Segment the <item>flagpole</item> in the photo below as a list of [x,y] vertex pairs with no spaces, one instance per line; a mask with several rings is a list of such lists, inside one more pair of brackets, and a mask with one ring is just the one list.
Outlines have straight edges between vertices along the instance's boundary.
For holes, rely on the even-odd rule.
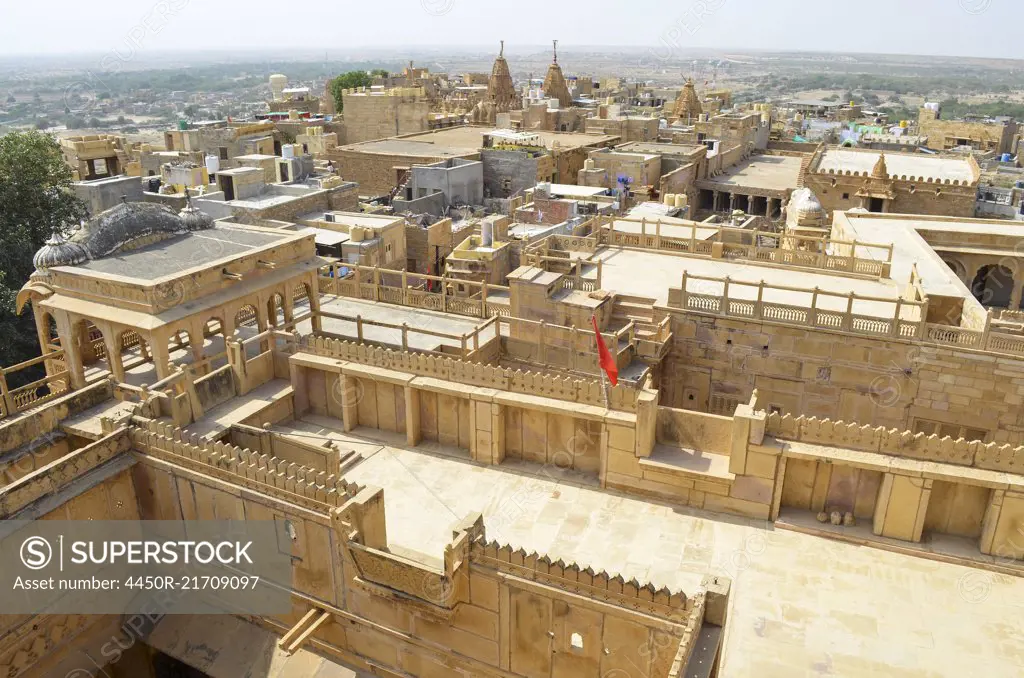
[[599,369],[601,377],[602,390],[604,401],[604,405],[606,410],[610,409],[609,404],[609,399],[608,384],[606,375],[603,369]]

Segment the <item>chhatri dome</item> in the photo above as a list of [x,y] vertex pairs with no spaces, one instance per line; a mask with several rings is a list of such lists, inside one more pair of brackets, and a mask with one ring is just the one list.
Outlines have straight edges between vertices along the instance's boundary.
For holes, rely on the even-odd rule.
[[794,191],[786,208],[786,222],[787,228],[824,228],[827,220],[827,215],[820,201],[810,188],[804,187]]

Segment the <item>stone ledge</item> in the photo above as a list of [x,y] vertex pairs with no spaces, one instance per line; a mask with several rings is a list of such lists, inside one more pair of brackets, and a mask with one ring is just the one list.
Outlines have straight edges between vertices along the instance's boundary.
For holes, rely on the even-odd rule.
[[951,545],[936,548],[928,543],[914,543],[896,539],[877,536],[871,533],[870,520],[861,526],[848,527],[819,524],[812,513],[791,509],[783,509],[783,513],[774,523],[775,527],[818,537],[833,539],[853,544],[872,547],[896,553],[924,558],[930,560],[981,569],[1011,576],[1024,577],[1024,564],[1019,565],[979,553],[973,545],[974,555],[966,551],[962,554],[953,551],[956,538],[942,535],[943,541],[949,541]]

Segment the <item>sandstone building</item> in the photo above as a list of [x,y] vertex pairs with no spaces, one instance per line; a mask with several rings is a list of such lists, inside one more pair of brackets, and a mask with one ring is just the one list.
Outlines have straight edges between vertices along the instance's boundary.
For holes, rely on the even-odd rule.
[[[685,676],[799,674],[826,656],[835,675],[913,670],[1010,675],[1017,668],[1018,640],[990,641],[987,628],[1005,622],[1005,606],[1022,602],[1019,526],[1024,518],[1022,388],[1024,341],[1018,313],[990,294],[977,299],[963,280],[1003,265],[1013,233],[1005,222],[836,210],[833,217],[805,190],[794,198],[784,231],[760,231],[693,221],[608,216],[578,221],[572,231],[517,244],[519,262],[508,258],[515,230],[500,222],[459,246],[446,276],[318,257],[315,231],[214,221],[200,212],[128,203],[97,216],[67,238],[57,235],[35,256],[36,271],[18,298],[35,316],[45,377],[24,386],[7,386],[27,364],[1,373],[0,510],[5,518],[277,518],[291,526],[291,612],[275,616],[165,618],[113,664],[99,650],[121,621],[104,615],[7,615],[0,618],[0,665],[8,676],[65,675],[87,662],[113,676],[152,676],[171,661],[213,677],[282,666],[280,675]],[[602,387],[592,316],[619,367],[619,385]],[[991,597],[958,596],[965,575],[985,578]],[[1019,304],[1023,280],[983,288],[1012,287],[1008,306]],[[880,649],[905,640],[906,658],[894,660]],[[926,648],[910,641],[926,633],[936,637]]]

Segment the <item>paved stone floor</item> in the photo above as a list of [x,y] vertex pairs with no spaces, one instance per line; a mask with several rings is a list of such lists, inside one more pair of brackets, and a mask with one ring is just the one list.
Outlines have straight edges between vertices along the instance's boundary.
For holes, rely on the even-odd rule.
[[601,491],[577,477],[544,476],[540,467],[518,463],[491,469],[443,454],[439,447],[413,451],[384,446],[346,475],[354,481],[384,487],[390,545],[424,553],[432,563],[440,558],[453,522],[477,510],[483,513],[488,537],[654,583],[692,591],[706,573],[726,574],[734,581],[722,677],[792,678],[802,676],[1007,677],[1024,675],[1024,580],[775,528],[762,522],[680,509]]

